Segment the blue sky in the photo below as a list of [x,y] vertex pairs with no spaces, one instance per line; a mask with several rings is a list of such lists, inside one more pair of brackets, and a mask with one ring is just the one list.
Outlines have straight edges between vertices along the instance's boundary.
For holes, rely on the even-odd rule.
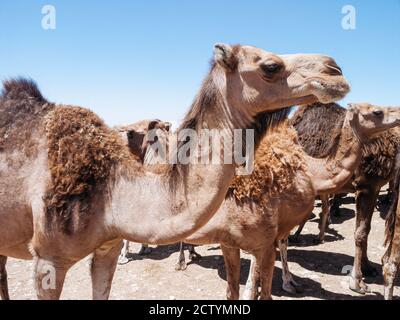
[[[37,81],[44,95],[51,101],[88,107],[95,111],[110,125],[132,122],[147,118],[159,118],[165,120],[180,120],[190,104],[208,68],[214,42],[250,44],[277,53],[322,53],[334,56],[352,85],[352,92],[342,103],[365,101],[382,105],[400,105],[400,0],[349,0],[345,1],[289,0],[278,1],[210,0],[197,1],[169,0],[136,1],[54,0],[41,1],[31,0],[0,0],[0,79],[15,76],[28,76]],[[347,31],[341,28],[342,8],[346,4],[354,5],[357,15],[356,30]],[[47,4],[54,5],[56,9],[56,30],[45,30],[41,27],[42,7]]]

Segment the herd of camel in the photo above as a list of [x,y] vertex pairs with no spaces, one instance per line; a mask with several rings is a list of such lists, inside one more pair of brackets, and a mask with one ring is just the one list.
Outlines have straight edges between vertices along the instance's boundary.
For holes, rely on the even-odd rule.
[[[170,244],[182,242],[177,269],[185,269],[183,242],[193,245],[220,244],[224,258],[227,277],[227,299],[239,299],[240,249],[253,255],[243,299],[270,299],[276,252],[278,247],[283,268],[282,277],[284,290],[294,293],[302,287],[293,280],[287,264],[287,242],[291,231],[298,226],[297,238],[313,210],[316,197],[322,200],[320,232],[316,240],[322,243],[329,218],[329,199],[331,195],[356,192],[355,258],[350,280],[350,289],[363,294],[367,289],[362,276],[378,274],[367,258],[367,243],[373,212],[380,189],[391,182],[391,205],[387,215],[386,241],[387,251],[382,260],[383,264],[385,299],[392,299],[394,283],[400,262],[400,210],[398,206],[400,159],[397,150],[400,140],[400,108],[384,108],[365,103],[351,105],[346,109],[334,103],[346,96],[351,89],[334,59],[327,56],[306,54],[278,55],[250,46],[216,44],[212,65],[180,127],[174,133],[170,132],[170,124],[159,120],[143,121],[133,125],[110,128],[90,110],[74,106],[53,104],[45,99],[33,81],[21,78],[4,81],[0,102],[0,292],[2,299],[9,299],[6,267],[7,257],[34,260],[34,283],[38,299],[59,299],[66,274],[75,263],[90,255],[93,299],[108,299],[118,260],[125,257],[130,241],[146,244]],[[160,164],[148,136],[149,131],[157,131],[157,140],[167,141],[186,128],[199,132],[204,129],[220,130],[224,138],[232,138],[236,129],[254,129],[254,171],[249,175],[237,175],[238,163],[188,163]],[[187,141],[196,156],[200,148],[198,141]],[[292,106],[301,106],[290,120]],[[188,150],[177,144],[177,153]],[[190,247],[192,257],[196,255],[194,248]],[[53,277],[48,285],[49,275]]]

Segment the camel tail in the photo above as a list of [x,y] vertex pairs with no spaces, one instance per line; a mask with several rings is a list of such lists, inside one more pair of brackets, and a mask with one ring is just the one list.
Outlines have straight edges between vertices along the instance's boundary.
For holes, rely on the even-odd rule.
[[388,251],[386,252],[385,257],[386,257],[390,250],[390,245],[394,236],[396,221],[397,210],[399,198],[400,176],[400,147],[397,152],[395,168],[394,187],[392,194],[391,200],[391,204],[387,214],[386,220],[385,239],[384,245],[389,247]]
[[40,91],[36,83],[31,79],[24,78],[20,77],[21,78],[11,78],[7,80],[3,81],[3,89],[1,95],[5,98],[16,100],[33,99],[42,102],[47,102]]

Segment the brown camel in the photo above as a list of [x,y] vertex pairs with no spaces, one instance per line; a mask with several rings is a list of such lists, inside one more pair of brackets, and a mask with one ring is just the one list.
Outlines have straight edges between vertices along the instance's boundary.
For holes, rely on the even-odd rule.
[[[400,131],[398,127],[371,138],[363,148],[361,164],[356,170],[353,178],[338,193],[356,192],[356,220],[355,243],[356,250],[353,270],[351,276],[350,289],[362,294],[367,293],[367,287],[362,279],[363,275],[374,276],[379,273],[370,264],[367,254],[367,242],[370,229],[372,216],[380,189],[393,179],[397,146],[400,144]],[[329,106],[308,107],[298,111],[293,117],[291,121],[298,133],[300,143],[309,155],[320,158],[331,154],[335,144],[333,131],[344,122],[346,110],[339,106]],[[323,209],[320,222],[320,233],[317,241],[323,241],[325,231],[328,219],[328,196],[323,199]],[[301,227],[296,234],[300,235]]]
[[399,147],[396,159],[395,173],[395,177],[393,181],[392,197],[391,206],[388,212],[386,226],[386,234],[385,245],[387,246],[387,250],[382,259],[383,266],[384,286],[384,296],[386,300],[391,300],[393,297],[394,285],[400,266],[400,204],[399,200],[400,188],[400,149]]
[[[174,163],[163,175],[144,171],[139,159],[130,153],[121,137],[92,112],[86,109],[50,103],[44,98],[34,83],[26,80],[5,81],[0,103],[0,255],[34,260],[34,283],[38,299],[59,299],[66,273],[77,262],[93,252],[91,268],[93,299],[108,299],[123,239],[135,242],[153,244],[167,244],[181,241],[206,224],[222,203],[237,167],[236,163],[225,164],[223,149],[216,164],[199,164],[200,143],[193,139],[180,141],[177,151],[179,158],[185,157],[189,149],[193,159],[187,163]],[[179,130],[189,129],[197,134],[204,129],[217,129],[227,141],[234,136],[234,129],[253,129],[256,147],[267,130],[287,117],[290,106],[319,102],[328,103],[342,98],[349,92],[349,86],[333,59],[319,55],[275,55],[254,47],[217,44],[215,48],[215,61]]]
[[[239,299],[240,249],[251,253],[255,258],[250,277],[250,284],[246,297],[255,298],[258,292],[256,283],[260,282],[262,299],[271,299],[271,287],[275,256],[275,247],[279,241],[285,239],[293,228],[304,220],[312,209],[317,194],[328,194],[342,187],[351,177],[361,159],[361,150],[364,143],[371,136],[400,124],[400,109],[392,108],[381,108],[367,104],[351,105],[342,127],[337,133],[337,144],[333,155],[323,159],[312,158],[305,153],[298,142],[295,130],[283,125],[278,131],[265,136],[255,156],[255,169],[250,177],[236,177],[229,190],[225,200],[216,214],[204,227],[189,237],[184,241],[193,244],[209,244],[220,243],[224,255],[228,284],[227,295],[228,299]],[[289,285],[296,285],[292,280]]]

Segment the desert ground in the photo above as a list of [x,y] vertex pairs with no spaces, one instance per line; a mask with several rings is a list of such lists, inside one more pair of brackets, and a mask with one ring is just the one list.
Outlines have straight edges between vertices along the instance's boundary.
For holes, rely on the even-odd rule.
[[[371,293],[363,296],[348,290],[348,273],[353,262],[354,246],[353,234],[355,225],[354,202],[354,195],[349,195],[343,199],[340,217],[333,217],[324,244],[316,245],[312,242],[318,231],[318,224],[320,205],[318,201],[314,211],[315,216],[306,225],[303,231],[301,243],[291,245],[289,249],[289,264],[296,281],[304,286],[304,292],[296,295],[287,294],[281,288],[281,266],[279,261],[276,262],[273,290],[273,298],[277,300],[302,299],[322,299],[339,300],[362,299],[383,299],[382,276],[365,279]],[[217,299],[225,299],[226,279],[222,254],[218,245],[197,247],[197,252],[203,256],[200,260],[189,264],[186,271],[175,271],[174,266],[178,256],[179,245],[154,247],[151,254],[144,256],[137,255],[140,245],[131,243],[131,261],[127,264],[118,266],[114,279],[110,299],[194,299],[198,300]],[[32,277],[32,262],[9,259],[7,266],[11,299],[35,299]],[[73,267],[68,273],[61,299],[91,299],[91,288],[88,257]],[[380,259],[384,252],[383,239],[385,222],[384,217],[385,207],[381,201],[386,193],[384,187],[373,218],[371,233],[369,237],[369,258],[381,274]],[[241,294],[244,289],[250,263],[250,256],[242,252]],[[396,300],[400,297],[399,280],[395,292]]]

